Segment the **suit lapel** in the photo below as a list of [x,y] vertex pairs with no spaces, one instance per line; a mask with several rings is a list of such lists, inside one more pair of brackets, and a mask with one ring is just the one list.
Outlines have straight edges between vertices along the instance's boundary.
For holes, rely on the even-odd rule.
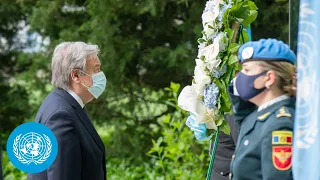
[[76,109],[77,115],[80,119],[83,124],[86,128],[96,143],[103,152],[105,152],[105,148],[103,143],[101,139],[93,125],[87,113],[86,114],[86,109],[80,109],[78,108]]
[[58,94],[67,100],[76,111],[76,113],[78,117],[81,121],[84,126],[90,134],[100,149],[104,152],[105,152],[105,148],[103,143],[101,139],[93,125],[87,113],[85,107],[83,110],[77,101],[67,92],[64,90],[59,89],[55,89],[54,92]]

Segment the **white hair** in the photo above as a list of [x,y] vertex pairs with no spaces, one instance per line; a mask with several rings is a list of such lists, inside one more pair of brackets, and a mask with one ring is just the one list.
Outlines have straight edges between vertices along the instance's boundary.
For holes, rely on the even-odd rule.
[[99,49],[97,45],[89,45],[83,42],[63,42],[56,46],[53,53],[51,68],[52,70],[52,80],[51,82],[54,87],[64,89],[66,90],[69,89],[69,85],[70,75],[73,69],[79,69],[83,71],[87,70],[86,69],[86,60],[92,55],[98,55],[99,51]]

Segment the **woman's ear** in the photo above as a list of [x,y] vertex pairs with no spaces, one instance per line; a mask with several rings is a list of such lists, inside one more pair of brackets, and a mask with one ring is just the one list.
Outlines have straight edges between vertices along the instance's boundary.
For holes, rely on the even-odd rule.
[[273,71],[268,71],[265,77],[265,86],[267,89],[271,89],[270,88],[274,83],[275,85],[276,79],[276,73]]

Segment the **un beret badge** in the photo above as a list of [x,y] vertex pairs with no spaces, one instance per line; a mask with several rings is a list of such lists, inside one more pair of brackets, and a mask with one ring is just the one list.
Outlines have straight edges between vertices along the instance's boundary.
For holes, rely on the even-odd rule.
[[242,53],[242,57],[244,60],[249,59],[252,57],[254,51],[253,47],[247,47],[243,49]]

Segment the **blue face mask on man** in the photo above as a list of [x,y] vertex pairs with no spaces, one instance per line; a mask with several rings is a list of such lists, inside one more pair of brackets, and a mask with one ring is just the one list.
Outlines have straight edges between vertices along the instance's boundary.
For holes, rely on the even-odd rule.
[[105,74],[101,71],[97,73],[90,75],[82,71],[82,72],[88,76],[91,76],[93,83],[91,87],[89,87],[85,85],[82,83],[80,83],[88,89],[88,90],[96,99],[102,94],[106,87],[107,80]]
[[260,74],[250,76],[245,74],[241,72],[238,73],[235,84],[240,97],[241,98],[244,100],[248,101],[250,99],[256,96],[262,92],[267,88],[265,87],[264,87],[260,89],[256,89],[254,86],[254,81],[259,77],[266,74],[268,72],[264,71],[266,72],[258,73]]

